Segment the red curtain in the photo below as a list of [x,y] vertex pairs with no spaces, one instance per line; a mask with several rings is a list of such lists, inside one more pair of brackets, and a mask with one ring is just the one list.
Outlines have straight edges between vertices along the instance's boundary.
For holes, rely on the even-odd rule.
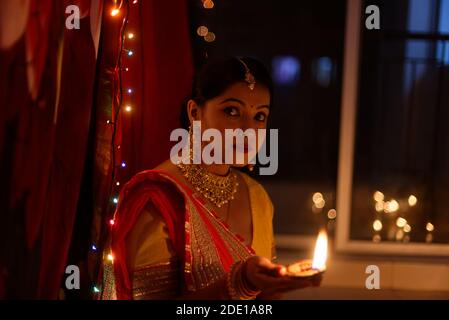
[[[6,117],[0,128],[2,175],[5,179],[5,202],[1,211],[2,229],[0,271],[0,292],[7,298],[57,298],[70,243],[83,170],[92,105],[96,58],[94,40],[92,36],[90,11],[92,2],[88,0],[69,1],[31,0],[29,4],[29,14],[27,26],[22,36],[12,46],[1,51],[1,87],[2,112]],[[66,5],[77,4],[81,11],[80,30],[65,29]],[[94,1],[100,7],[102,2]]]
[[[128,177],[142,170],[150,168],[169,158],[169,151],[171,144],[169,140],[170,132],[175,128],[179,127],[179,118],[182,102],[187,96],[191,89],[191,83],[193,72],[188,15],[187,1],[179,0],[175,1],[140,1],[140,10],[131,10],[129,25],[128,29],[136,34],[136,44],[129,42],[130,47],[135,49],[135,56],[124,61],[131,71],[124,75],[124,84],[135,89],[135,94],[128,95],[133,111],[129,113],[122,113],[123,137],[123,155],[129,164],[127,173]],[[125,141],[130,141],[129,146]]]
[[[117,194],[120,188],[111,179],[111,150],[112,126],[106,122],[112,119],[111,97],[117,89],[112,80],[119,43],[114,25],[119,21],[110,16],[111,1],[104,1],[102,33],[98,62],[96,56],[98,41],[93,30],[100,20],[97,9],[103,5],[103,0],[54,1],[50,0],[29,0],[24,2],[29,10],[27,28],[19,38],[6,48],[0,45],[0,147],[0,273],[0,298],[57,298],[64,281],[64,273],[70,246],[76,246],[77,234],[73,235],[74,225],[82,215],[94,217],[93,240],[97,241],[110,210],[110,187]],[[117,154],[116,162],[126,161],[126,167],[117,172],[117,178],[122,184],[138,171],[150,168],[169,157],[169,132],[177,126],[181,103],[191,88],[192,67],[187,4],[185,0],[172,1],[130,1],[129,22],[127,30],[135,35],[133,40],[126,41],[126,46],[134,52],[133,56],[123,56],[123,66],[130,68],[123,78],[124,89],[133,88],[132,94],[124,93],[124,105],[132,105],[132,112],[121,111],[118,120],[117,141],[122,148]],[[65,7],[72,4],[79,5],[82,15],[80,31],[65,29]],[[86,181],[90,182],[93,193],[93,212],[80,211],[80,191]],[[9,30],[10,25],[0,23],[1,32]],[[13,1],[7,0],[0,5],[14,6]],[[92,165],[93,171],[86,170],[86,164]],[[92,229],[89,223],[83,228]]]

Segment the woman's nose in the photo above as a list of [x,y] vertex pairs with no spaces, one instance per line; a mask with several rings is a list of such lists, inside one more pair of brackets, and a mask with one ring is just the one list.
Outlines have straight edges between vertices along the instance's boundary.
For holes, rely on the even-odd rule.
[[245,117],[242,117],[241,129],[244,131],[248,129],[253,129],[255,128],[253,123],[251,117],[247,116],[243,116]]

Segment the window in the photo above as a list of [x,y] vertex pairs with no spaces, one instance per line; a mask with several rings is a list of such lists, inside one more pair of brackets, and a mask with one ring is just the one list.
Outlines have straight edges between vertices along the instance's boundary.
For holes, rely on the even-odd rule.
[[[353,88],[348,87],[344,93],[338,199],[339,204],[338,241],[340,248],[362,252],[371,251],[383,253],[410,254],[449,255],[449,213],[446,201],[449,190],[449,94],[449,68],[447,62],[449,31],[447,24],[449,12],[447,0],[436,0],[428,1],[411,0],[407,1],[362,1],[362,8],[369,4],[378,4],[381,14],[381,29],[373,31],[364,29],[363,13],[355,12],[348,19],[360,27],[360,54],[357,58],[359,40],[356,34],[351,35],[346,54],[356,56],[357,68],[346,66],[346,82],[354,84]],[[359,83],[358,90],[354,91],[355,83]]]

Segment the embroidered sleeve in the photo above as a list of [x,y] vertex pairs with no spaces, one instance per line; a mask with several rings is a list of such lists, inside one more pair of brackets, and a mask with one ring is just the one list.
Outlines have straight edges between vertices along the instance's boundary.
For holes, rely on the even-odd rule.
[[180,269],[178,261],[167,230],[165,222],[158,212],[148,205],[146,209],[141,213],[132,231],[126,240],[127,250],[127,261],[130,272],[130,278],[132,279],[133,295],[133,299],[164,299],[173,298],[180,290]]

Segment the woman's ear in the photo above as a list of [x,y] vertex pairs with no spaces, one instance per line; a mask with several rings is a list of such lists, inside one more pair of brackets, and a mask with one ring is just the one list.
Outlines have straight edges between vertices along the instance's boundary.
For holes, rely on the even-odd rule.
[[196,102],[194,100],[190,99],[187,104],[187,111],[190,124],[194,123],[192,122],[200,120],[200,108]]

